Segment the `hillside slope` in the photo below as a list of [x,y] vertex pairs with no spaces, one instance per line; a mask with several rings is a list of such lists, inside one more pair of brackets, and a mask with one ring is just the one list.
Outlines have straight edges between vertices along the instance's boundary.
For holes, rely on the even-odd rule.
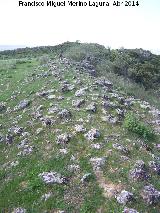
[[95,72],[100,62],[95,60],[99,55],[74,61],[65,57],[71,55],[71,51],[64,50],[40,57],[1,60],[0,83],[0,156],[1,160],[0,175],[0,209],[15,212],[61,212],[90,213],[99,212],[103,213],[140,212],[158,213],[160,209],[160,184],[159,180],[160,170],[160,126],[160,111],[150,104],[127,94],[125,91],[115,85],[102,74],[97,76]]

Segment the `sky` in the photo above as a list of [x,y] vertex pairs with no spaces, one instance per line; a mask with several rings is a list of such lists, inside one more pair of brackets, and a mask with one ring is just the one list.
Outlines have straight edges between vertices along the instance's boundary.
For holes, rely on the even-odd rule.
[[[127,48],[140,48],[157,51],[160,51],[160,11],[160,0],[139,0],[139,6],[135,7],[123,7],[125,6],[115,7],[111,6],[113,0],[107,0],[110,2],[110,6],[98,8],[92,7],[71,7],[67,6],[65,7],[20,7],[18,5],[19,0],[0,0],[0,45],[15,45],[36,46],[53,45],[68,41],[93,42],[114,48],[118,48],[122,47]],[[42,1],[46,2],[48,0],[37,0],[42,2]]]

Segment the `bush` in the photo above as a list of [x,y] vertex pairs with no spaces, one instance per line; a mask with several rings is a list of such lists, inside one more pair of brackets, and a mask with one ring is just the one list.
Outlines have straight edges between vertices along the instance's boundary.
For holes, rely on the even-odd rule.
[[46,64],[49,60],[49,56],[48,55],[44,55],[40,57],[39,60],[39,61],[41,65]]
[[14,69],[16,69],[16,60],[1,60],[0,63],[0,72],[7,71]]
[[16,64],[22,64],[26,63],[30,63],[32,62],[27,59],[27,58],[25,59],[18,59],[16,60]]
[[124,121],[124,127],[131,132],[135,133],[146,140],[149,140],[154,139],[155,135],[153,129],[151,127],[140,121],[139,120],[139,119],[134,116],[133,113],[128,113]]
[[76,61],[79,62],[83,60],[87,57],[90,57],[102,59],[106,57],[109,53],[109,49],[108,51],[104,46],[92,43],[86,43],[80,44],[82,43],[76,43],[76,44],[67,49],[64,53],[64,56],[71,59]]

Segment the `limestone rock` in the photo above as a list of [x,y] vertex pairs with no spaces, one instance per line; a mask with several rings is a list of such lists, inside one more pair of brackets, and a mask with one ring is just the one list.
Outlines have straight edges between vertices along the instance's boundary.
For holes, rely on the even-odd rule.
[[79,133],[82,133],[86,131],[86,128],[83,127],[83,125],[75,125],[75,131]]
[[24,109],[29,106],[31,102],[30,101],[25,99],[25,100],[20,101],[20,103],[13,109],[16,110],[20,110]]
[[58,113],[58,117],[61,119],[67,119],[71,118],[71,112],[69,110],[65,109],[64,109]]
[[125,208],[123,212],[124,213],[140,213],[134,209],[129,208]]
[[49,95],[46,97],[50,100],[57,98],[56,97],[56,95],[55,95],[51,94],[53,95]]
[[118,150],[126,154],[130,152],[129,151],[127,148],[120,144],[116,143],[112,145],[114,149]]
[[3,134],[1,132],[0,134],[0,144],[2,141],[3,143],[5,139],[4,138]]
[[15,208],[12,213],[26,213],[27,212],[26,209],[19,207],[20,208]]
[[160,174],[160,164],[154,161],[150,161],[149,164],[149,166],[151,170],[152,171],[158,174],[159,176]]
[[52,193],[50,192],[48,193],[44,193],[46,194],[42,195],[41,200],[47,201],[52,195]]
[[64,177],[60,174],[56,172],[42,172],[44,173],[40,173],[38,176],[42,178],[43,181],[47,184],[53,184],[55,183],[62,184],[66,182],[66,178]]
[[110,124],[116,124],[118,122],[118,118],[115,117],[111,115],[107,115],[109,116],[103,116],[101,117],[102,121],[107,122]]
[[60,109],[56,106],[52,107],[48,109],[48,114],[50,114],[57,113],[59,110]]
[[97,143],[95,144],[91,144],[91,147],[98,150],[102,148],[102,144]]
[[140,181],[148,179],[149,176],[148,176],[145,164],[142,160],[138,160],[134,166],[134,168],[130,171],[129,176],[132,180],[138,180],[136,181],[142,180]]
[[84,96],[86,93],[86,89],[88,88],[81,88],[81,89],[76,91],[75,94],[76,97]]
[[83,176],[81,179],[82,184],[83,183],[88,181],[92,175],[91,173],[87,173],[84,175]]
[[9,134],[7,134],[6,137],[6,144],[12,144],[13,143],[13,139],[14,139],[13,135]]
[[0,102],[0,112],[1,112],[6,109],[6,104],[4,102]]
[[57,137],[57,144],[63,144],[63,145],[68,143],[71,137],[69,137],[71,136],[66,133],[62,134]]
[[95,128],[91,129],[87,134],[86,132],[85,136],[89,141],[92,141],[99,137],[100,137],[100,132],[96,129]]
[[88,112],[96,112],[97,108],[95,103],[92,103],[88,105],[86,109]]
[[96,158],[91,158],[90,161],[93,166],[94,170],[99,170],[105,165],[106,161],[106,157],[98,157],[100,158],[94,157]]
[[70,164],[72,165],[68,165],[68,170],[71,172],[76,172],[80,170],[80,166],[76,164]]
[[121,192],[116,198],[118,202],[118,203],[123,204],[125,204],[133,200],[133,194],[125,190],[122,190]]
[[156,190],[153,186],[154,185],[147,185],[147,187],[146,185],[142,191],[141,195],[144,201],[148,204],[155,204],[160,202],[160,191]]
[[83,99],[79,99],[77,100],[73,100],[72,102],[72,106],[75,107],[81,107],[85,102],[85,100]]

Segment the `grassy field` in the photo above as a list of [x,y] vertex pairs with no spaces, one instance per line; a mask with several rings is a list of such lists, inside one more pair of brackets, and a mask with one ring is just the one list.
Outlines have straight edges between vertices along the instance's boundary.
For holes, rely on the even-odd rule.
[[[61,61],[56,57],[51,59],[55,67],[50,68],[50,63],[43,64],[40,58],[0,60],[0,102],[4,102],[6,106],[6,110],[0,112],[0,132],[4,137],[8,133],[8,129],[15,126],[22,127],[25,134],[14,134],[13,143],[8,145],[4,142],[0,142],[0,208],[1,212],[9,212],[21,207],[28,212],[59,212],[61,211],[77,213],[118,213],[123,212],[125,207],[133,208],[142,213],[156,213],[160,212],[160,205],[147,205],[141,197],[141,191],[145,185],[151,183],[156,189],[160,190],[160,185],[159,176],[153,172],[149,171],[150,176],[148,180],[136,182],[129,180],[129,172],[133,167],[137,160],[143,160],[148,167],[148,161],[153,161],[153,155],[159,157],[159,151],[155,145],[160,143],[159,135],[153,140],[146,141],[143,137],[139,137],[136,133],[129,132],[124,128],[123,121],[113,124],[102,121],[102,116],[106,116],[111,114],[116,117],[118,112],[114,109],[104,110],[102,106],[102,95],[108,95],[110,99],[117,107],[133,113],[146,125],[153,120],[153,116],[148,112],[150,110],[141,108],[139,100],[134,100],[132,105],[128,107],[119,103],[116,95],[122,96],[126,99],[130,98],[126,91],[115,85],[115,90],[111,92],[106,92],[102,87],[94,85],[97,78],[92,77],[88,74],[78,72],[73,64],[67,65]],[[51,171],[57,172],[68,179],[67,184],[46,184],[39,176],[40,173]],[[133,193],[135,199],[125,205],[119,204],[114,195],[109,193],[109,189],[114,190],[119,194],[123,189]],[[101,136],[93,141],[88,141],[83,133],[75,133],[75,125],[83,123],[86,129],[86,133],[93,128],[98,129]],[[57,113],[48,114],[48,109],[52,106],[56,106],[60,109],[68,109],[72,115],[70,120],[62,120],[57,117]],[[50,126],[44,126],[42,122],[38,119],[34,118],[33,114],[41,104],[43,106],[41,112],[43,117],[51,116],[49,117],[56,121]],[[76,91],[84,87],[88,88],[83,97],[86,100],[82,107],[78,108],[72,106],[72,101],[80,98],[75,97]],[[93,169],[90,159],[97,157],[106,157],[106,161],[99,173]],[[19,154],[21,150],[17,145],[26,138],[29,142],[29,146],[33,146],[33,151],[29,154],[23,155]],[[63,133],[71,134],[71,138],[68,144],[60,145],[56,143],[57,136]],[[22,110],[14,110],[15,106],[25,99],[30,100],[30,105]],[[61,87],[62,81],[66,81],[70,84],[74,86],[73,90],[66,92],[61,92]],[[39,97],[36,92],[52,90],[50,94],[56,97],[50,100],[46,97]],[[126,154],[113,148],[113,143],[119,143],[129,150]],[[86,107],[92,102],[96,102],[97,110],[95,113],[86,111]],[[81,180],[86,173],[90,174],[89,180],[83,183]],[[78,165],[78,169],[69,170],[69,165]],[[151,151],[147,151],[142,145],[143,143],[148,145]],[[99,149],[94,148],[93,144],[101,144]],[[46,193],[50,195],[48,199],[43,198]],[[42,132],[37,134],[38,128],[42,128]],[[67,151],[64,155],[62,151],[63,148]],[[63,95],[63,99],[57,98]],[[128,160],[122,160],[124,156]],[[46,71],[49,74],[43,75]]]

